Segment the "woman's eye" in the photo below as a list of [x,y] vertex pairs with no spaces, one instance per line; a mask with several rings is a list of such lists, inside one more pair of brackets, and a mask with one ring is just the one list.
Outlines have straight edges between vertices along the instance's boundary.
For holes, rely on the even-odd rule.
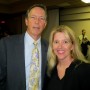
[[62,42],[65,44],[68,44],[70,42],[66,40]]
[[64,41],[64,43],[68,43],[68,41]]
[[58,43],[58,41],[54,41],[54,43]]

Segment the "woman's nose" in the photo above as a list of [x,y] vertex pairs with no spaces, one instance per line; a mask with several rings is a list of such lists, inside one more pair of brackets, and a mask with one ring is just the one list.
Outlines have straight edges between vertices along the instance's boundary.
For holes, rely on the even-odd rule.
[[63,45],[60,41],[58,47],[61,48],[62,48]]

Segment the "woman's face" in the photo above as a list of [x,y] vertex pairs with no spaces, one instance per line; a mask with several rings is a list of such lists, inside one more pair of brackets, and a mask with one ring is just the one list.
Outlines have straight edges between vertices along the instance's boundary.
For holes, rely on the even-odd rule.
[[58,59],[59,60],[63,60],[71,58],[71,50],[73,49],[73,45],[70,40],[68,36],[67,38],[65,35],[66,34],[62,32],[58,32],[54,35],[53,42],[53,50],[56,55]]

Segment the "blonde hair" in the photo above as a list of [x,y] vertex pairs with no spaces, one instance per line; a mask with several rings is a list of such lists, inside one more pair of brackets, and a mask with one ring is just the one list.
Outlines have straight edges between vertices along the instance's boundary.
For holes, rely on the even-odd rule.
[[85,59],[82,53],[81,52],[77,39],[75,34],[73,30],[67,26],[65,25],[60,25],[59,27],[55,27],[52,31],[50,35],[49,42],[49,46],[47,54],[48,65],[48,69],[47,72],[50,77],[50,75],[52,70],[57,63],[57,59],[56,56],[53,51],[52,47],[54,36],[57,32],[64,32],[67,37],[69,37],[74,47],[71,53],[71,55],[74,59],[75,60],[80,60],[86,62],[88,61],[86,60]]

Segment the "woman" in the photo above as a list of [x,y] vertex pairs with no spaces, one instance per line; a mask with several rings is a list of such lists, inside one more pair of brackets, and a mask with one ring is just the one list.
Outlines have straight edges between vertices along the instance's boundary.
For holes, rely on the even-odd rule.
[[82,89],[86,90],[90,90],[90,65],[86,59],[85,61],[85,59],[79,48],[79,46],[76,39],[74,32],[69,27],[64,25],[60,25],[59,27],[54,28],[54,29],[51,33],[49,42],[48,55],[48,72],[47,70],[48,75],[50,78],[51,79],[47,82],[48,84],[46,88],[46,90],[82,90]]

